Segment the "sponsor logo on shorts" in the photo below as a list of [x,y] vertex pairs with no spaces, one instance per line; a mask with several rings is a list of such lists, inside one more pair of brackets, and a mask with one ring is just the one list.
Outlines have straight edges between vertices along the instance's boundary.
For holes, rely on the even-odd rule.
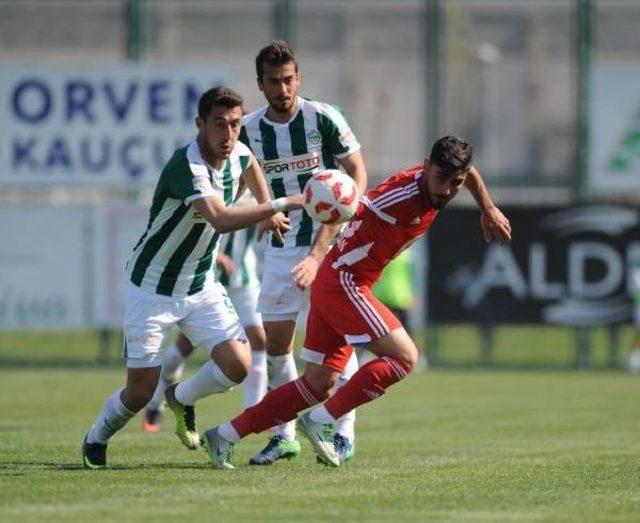
[[139,346],[148,349],[158,348],[162,341],[162,337],[156,334],[146,333],[127,333],[126,335],[127,345],[131,347],[134,346]]

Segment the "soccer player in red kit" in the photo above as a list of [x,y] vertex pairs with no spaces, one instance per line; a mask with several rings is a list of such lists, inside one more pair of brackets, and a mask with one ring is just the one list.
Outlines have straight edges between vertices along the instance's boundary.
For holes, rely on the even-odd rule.
[[[232,468],[233,444],[251,433],[259,433],[278,424],[295,419],[301,411],[322,403],[298,419],[299,427],[312,444],[323,462],[337,467],[344,459],[346,449],[336,448],[330,424],[347,412],[382,395],[390,386],[406,377],[418,359],[417,349],[397,318],[372,295],[371,288],[388,262],[430,228],[440,209],[454,197],[462,186],[469,189],[481,210],[481,224],[485,240],[511,241],[510,222],[494,205],[477,170],[472,164],[472,150],[469,144],[456,137],[448,136],[435,141],[429,158],[421,165],[393,175],[362,197],[357,212],[324,260],[311,287],[310,306],[302,357],[306,362],[305,375],[269,392],[262,401],[228,422],[204,432],[204,441],[214,466],[218,468]],[[330,392],[352,353],[353,346],[366,345],[378,358],[361,367],[346,384],[330,397]]]

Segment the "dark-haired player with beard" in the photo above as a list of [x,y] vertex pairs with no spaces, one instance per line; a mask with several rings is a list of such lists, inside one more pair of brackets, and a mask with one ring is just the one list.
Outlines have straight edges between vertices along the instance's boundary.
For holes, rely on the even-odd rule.
[[[478,171],[472,164],[472,150],[469,144],[459,138],[448,136],[435,141],[429,158],[421,165],[391,176],[361,198],[357,212],[324,260],[311,287],[311,303],[302,355],[307,364],[302,377],[269,392],[262,401],[230,421],[204,432],[204,441],[214,466],[220,468],[234,468],[230,462],[234,443],[252,433],[259,433],[279,423],[295,419],[299,413],[319,403],[324,402],[298,419],[298,426],[313,445],[319,458],[327,464],[338,466],[342,460],[334,441],[331,425],[345,413],[379,397],[392,385],[406,377],[418,359],[417,348],[396,317],[372,295],[371,288],[388,262],[430,228],[438,213],[464,186],[472,193],[481,211],[481,224],[485,240],[511,241],[510,222],[493,203]],[[358,370],[351,379],[329,398],[330,392],[356,346],[364,343],[378,357]]]

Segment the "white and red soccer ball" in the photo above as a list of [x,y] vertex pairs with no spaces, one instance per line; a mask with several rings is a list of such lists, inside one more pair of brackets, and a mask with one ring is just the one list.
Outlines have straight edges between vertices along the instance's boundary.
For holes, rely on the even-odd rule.
[[307,213],[313,220],[328,224],[338,224],[346,222],[355,214],[358,204],[358,191],[354,180],[342,171],[335,169],[331,169],[315,173],[307,182],[304,188],[305,202],[304,207]]

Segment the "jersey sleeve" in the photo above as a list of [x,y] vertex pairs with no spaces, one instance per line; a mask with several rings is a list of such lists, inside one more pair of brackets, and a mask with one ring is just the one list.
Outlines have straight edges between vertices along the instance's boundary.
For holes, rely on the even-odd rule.
[[416,198],[419,193],[419,188],[413,176],[406,176],[404,172],[393,176],[385,180],[373,189],[367,193],[363,200],[364,204],[380,218],[391,224],[405,226],[410,224],[416,217]]
[[183,201],[185,205],[188,205],[197,199],[212,195],[214,191],[212,186],[208,169],[199,153],[195,144],[191,144],[188,148],[185,155],[179,163],[179,167],[167,173],[163,172],[164,177],[166,174],[165,182],[169,196]]
[[360,149],[360,144],[348,124],[342,113],[333,107],[322,103],[317,113],[317,118],[318,128],[322,136],[323,143],[327,144],[328,148],[336,158],[344,158],[356,152]]

